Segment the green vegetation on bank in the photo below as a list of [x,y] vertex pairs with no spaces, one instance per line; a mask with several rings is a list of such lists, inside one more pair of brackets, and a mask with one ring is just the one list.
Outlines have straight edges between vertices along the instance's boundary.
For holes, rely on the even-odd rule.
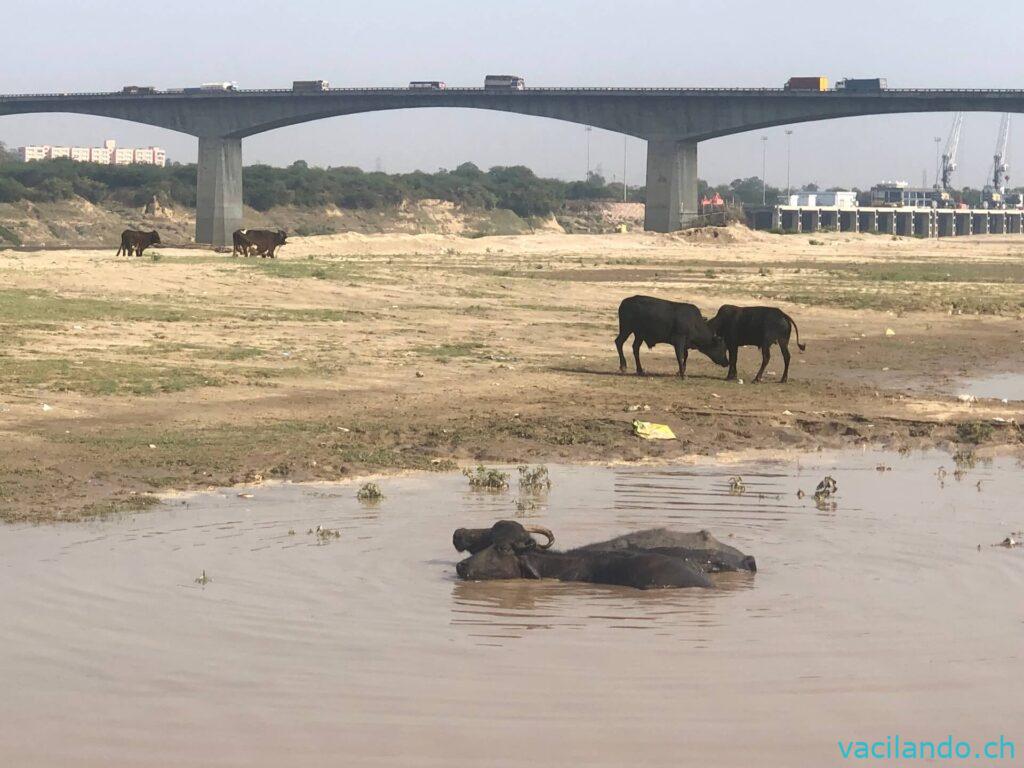
[[[244,203],[261,212],[276,206],[311,208],[330,206],[352,210],[382,209],[426,199],[437,199],[474,209],[507,209],[523,217],[552,215],[570,201],[623,201],[622,182],[608,182],[598,173],[590,173],[585,180],[571,181],[539,177],[526,166],[496,166],[485,171],[468,161],[449,171],[400,173],[366,172],[356,167],[312,167],[301,159],[284,168],[256,164],[245,168]],[[116,166],[74,162],[67,159],[23,163],[0,142],[0,203],[57,201],[80,197],[96,204],[114,202],[139,208],[155,198],[164,203],[194,208],[196,200],[196,164],[173,164],[163,168],[147,166]],[[713,186],[703,180],[698,181],[700,198],[718,193],[728,206],[760,205],[763,199],[772,204],[784,191],[753,176]],[[971,205],[980,205],[981,190],[965,187],[954,195]],[[645,202],[645,188],[631,187],[625,190],[628,201]],[[793,191],[816,192],[820,188],[811,182]]]

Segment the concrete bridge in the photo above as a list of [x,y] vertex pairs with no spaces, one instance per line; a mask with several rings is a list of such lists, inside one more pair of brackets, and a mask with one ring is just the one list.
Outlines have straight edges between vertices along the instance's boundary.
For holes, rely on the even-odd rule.
[[671,231],[689,225],[697,216],[698,145],[701,141],[736,133],[794,123],[873,114],[956,111],[1024,112],[1024,90],[978,90],[793,91],[776,89],[563,88],[530,88],[520,91],[473,88],[448,88],[444,90],[412,90],[404,88],[349,88],[309,92],[286,90],[245,90],[205,92],[34,94],[0,96],[0,115],[49,112],[78,113],[122,119],[182,132],[199,137],[196,242],[227,245],[242,220],[242,138],[297,123],[343,115],[408,108],[447,107],[496,110],[563,120],[631,135],[648,141],[646,230]]

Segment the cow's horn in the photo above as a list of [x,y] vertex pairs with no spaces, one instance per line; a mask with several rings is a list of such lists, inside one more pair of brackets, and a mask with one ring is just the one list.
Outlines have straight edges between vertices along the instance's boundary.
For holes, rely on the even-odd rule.
[[527,532],[539,534],[544,536],[547,538],[547,542],[539,545],[543,550],[551,547],[554,541],[553,533],[547,528],[541,526],[531,525],[525,525],[524,528]]

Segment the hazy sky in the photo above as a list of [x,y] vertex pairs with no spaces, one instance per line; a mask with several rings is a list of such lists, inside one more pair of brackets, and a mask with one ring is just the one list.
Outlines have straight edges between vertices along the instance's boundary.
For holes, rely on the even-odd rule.
[[[216,80],[235,80],[242,87],[288,87],[293,79],[327,79],[334,85],[403,85],[412,79],[442,79],[453,85],[480,85],[485,73],[517,73],[533,85],[694,86],[779,86],[791,75],[887,77],[891,87],[1024,87],[1024,70],[1018,48],[1024,3],[997,2],[976,13],[961,0],[932,0],[926,3],[745,2],[558,0],[329,2],[325,0],[178,0],[162,4],[43,0],[22,20],[7,7],[4,21],[14,23],[0,48],[0,93],[113,90],[127,84],[181,87]],[[543,175],[580,178],[586,171],[586,135],[582,126],[551,120],[483,111],[438,109],[401,111],[334,118],[273,131],[244,140],[244,161],[286,164],[300,158],[317,165],[352,165],[396,171],[452,167],[468,159],[480,165],[527,164]],[[951,114],[851,118],[793,126],[792,180],[867,186],[880,179],[934,180],[936,136],[947,136]],[[195,160],[196,143],[190,136],[114,120],[68,115],[26,115],[0,118],[0,139],[12,147],[33,143],[92,144],[110,136],[127,145],[160,144],[174,160]],[[715,182],[761,173],[761,134],[768,136],[768,180],[785,186],[787,160],[782,127],[702,143],[700,176]],[[991,164],[999,115],[968,114],[964,130],[958,184],[982,185]],[[591,134],[591,166],[622,179],[624,137],[596,129]],[[628,182],[643,183],[645,143],[631,138],[625,143]],[[1012,133],[1024,131],[1024,114]]]

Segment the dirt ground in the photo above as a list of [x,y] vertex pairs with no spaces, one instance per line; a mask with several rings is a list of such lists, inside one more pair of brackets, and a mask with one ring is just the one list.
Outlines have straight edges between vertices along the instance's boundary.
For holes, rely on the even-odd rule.
[[[903,449],[940,446],[961,460],[1022,447],[1019,403],[958,401],[962,377],[1024,370],[1024,241],[1003,236],[933,241],[864,235],[779,236],[733,228],[676,234],[538,235],[467,238],[450,235],[335,235],[292,239],[273,262],[173,247],[154,250],[141,259],[115,258],[114,250],[0,251],[0,518],[51,521],[143,508],[161,491],[286,479],[332,479],[409,470],[446,470],[479,462],[659,461],[871,443]],[[686,381],[679,381],[669,347],[642,351],[647,377],[619,374],[614,344],[617,302],[636,292],[697,303],[708,316],[722,303],[778,303],[796,318],[807,352],[795,352],[789,385],[778,385],[782,358],[775,352],[765,384],[750,385],[760,354],[750,347],[740,352],[741,384],[723,381],[725,371],[694,352]],[[631,421],[637,418],[670,424],[679,440],[649,443],[632,435]]]

